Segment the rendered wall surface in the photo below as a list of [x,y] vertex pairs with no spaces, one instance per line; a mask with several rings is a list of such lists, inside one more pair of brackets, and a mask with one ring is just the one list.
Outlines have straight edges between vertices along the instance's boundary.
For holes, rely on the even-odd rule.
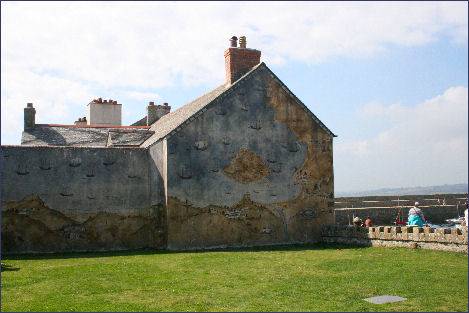
[[333,222],[333,186],[332,137],[316,123],[306,111],[264,70],[259,70],[232,88],[230,92],[207,107],[207,111],[192,118],[190,122],[167,139],[167,185],[168,249],[184,249],[227,246],[241,246],[319,241],[321,225]]
[[90,102],[87,107],[87,117],[88,125],[110,125],[108,126],[114,125],[118,126],[121,125],[122,117],[122,104],[100,103]]
[[149,158],[149,170],[150,196],[150,201],[152,205],[159,204],[166,205],[166,188],[165,184],[166,180],[166,142],[167,141],[163,140],[153,145],[148,148]]
[[158,195],[151,200],[150,187],[159,195],[157,178],[150,186],[149,154],[144,149],[126,148],[25,147],[17,146],[2,146],[2,251],[9,253],[67,251],[112,250],[143,248],[162,248],[165,244],[165,234],[164,212]]

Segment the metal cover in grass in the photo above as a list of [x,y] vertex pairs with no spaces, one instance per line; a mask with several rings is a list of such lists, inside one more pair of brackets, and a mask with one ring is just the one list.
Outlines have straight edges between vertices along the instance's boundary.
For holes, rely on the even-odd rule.
[[383,295],[381,296],[377,296],[369,298],[364,299],[364,300],[374,304],[382,304],[395,302],[404,301],[408,299],[402,297],[396,296],[387,295]]

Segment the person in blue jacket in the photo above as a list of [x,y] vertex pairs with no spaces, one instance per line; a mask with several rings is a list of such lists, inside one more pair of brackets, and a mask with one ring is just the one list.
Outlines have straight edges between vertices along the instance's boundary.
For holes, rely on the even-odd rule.
[[425,218],[420,208],[419,207],[419,203],[415,201],[414,207],[413,207],[409,210],[408,219],[407,225],[412,226],[416,226],[423,227],[426,222]]

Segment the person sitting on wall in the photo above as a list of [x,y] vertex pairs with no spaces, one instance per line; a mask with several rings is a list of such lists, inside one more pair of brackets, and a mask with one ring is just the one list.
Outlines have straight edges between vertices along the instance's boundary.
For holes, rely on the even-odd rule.
[[358,217],[354,217],[353,221],[353,225],[356,226],[362,226],[362,222],[363,223],[361,219],[357,216]]
[[364,225],[362,226],[367,227],[372,227],[373,224],[371,219],[368,215],[366,219],[365,218]]
[[420,208],[419,207],[419,203],[415,201],[414,207],[413,207],[409,210],[407,226],[416,226],[423,227],[426,222],[425,218]]

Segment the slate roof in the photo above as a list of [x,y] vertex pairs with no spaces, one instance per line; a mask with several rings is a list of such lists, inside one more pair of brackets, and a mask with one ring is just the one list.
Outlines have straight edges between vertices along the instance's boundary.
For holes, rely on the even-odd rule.
[[[333,133],[300,101],[275,74],[263,62],[254,67],[248,72],[231,85],[222,85],[216,88],[191,102],[164,116],[154,123],[152,124],[150,129],[155,132],[148,140],[144,142],[142,146],[147,147],[167,136],[173,131],[190,119],[194,115],[208,105],[225,92],[234,88],[259,68],[263,68],[267,69],[272,78],[276,80],[283,88],[288,93],[292,96],[295,100],[319,125],[322,128],[333,137],[338,137]],[[139,121],[133,124],[136,125]]]
[[175,111],[165,115],[150,126],[145,126],[146,122],[146,116],[141,119],[130,126],[119,126],[105,127],[66,125],[38,125],[34,128],[23,131],[21,145],[44,146],[50,145],[55,146],[109,147],[116,146],[134,146],[147,147],[166,137],[176,130],[184,124],[190,121],[191,117],[195,115],[215,100],[226,92],[234,89],[238,86],[249,76],[257,70],[261,68],[266,69],[271,77],[279,83],[286,92],[290,94],[301,107],[328,133],[332,136],[336,137],[286,86],[263,62],[253,68],[231,85],[222,85],[181,107]]
[[117,127],[78,127],[74,125],[36,125],[36,127],[23,131],[21,142],[22,145],[33,146],[69,146],[92,147],[127,146],[139,146],[154,133],[146,128]]
[[153,131],[138,129],[130,130],[126,130],[116,129],[118,130],[111,129],[109,132],[109,139],[110,141],[109,146],[139,146],[154,133]]
[[228,86],[222,85],[218,87],[174,111],[163,116],[159,120],[152,124],[150,130],[155,131],[154,135],[145,142],[143,146],[147,147],[161,139],[165,137],[172,131],[178,127],[186,121],[192,116],[203,108],[210,103],[230,87]]
[[146,126],[147,124],[147,116],[144,116],[144,117],[132,124],[130,125],[133,126]]

